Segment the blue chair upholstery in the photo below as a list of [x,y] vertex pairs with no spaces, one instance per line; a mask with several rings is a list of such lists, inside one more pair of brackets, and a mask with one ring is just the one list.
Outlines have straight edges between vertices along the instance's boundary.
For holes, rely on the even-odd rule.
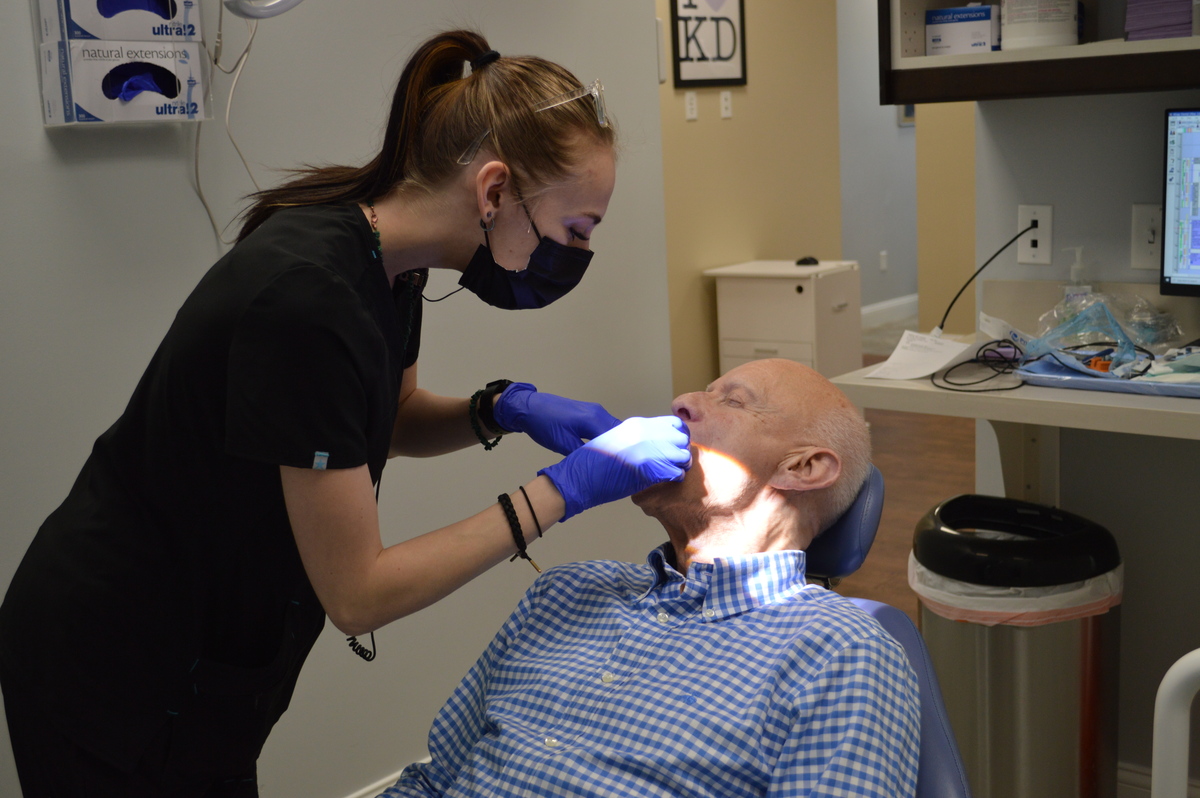
[[856,571],[863,563],[875,539],[882,511],[884,496],[883,477],[873,464],[866,480],[849,509],[830,527],[818,535],[806,549],[806,571],[808,575],[828,580],[842,578]]
[[[921,703],[921,735],[916,798],[970,798],[970,789],[928,652],[917,628],[905,613],[889,605],[866,599],[850,599],[877,620],[903,647],[917,676]],[[813,541],[806,552],[806,567],[809,574],[829,580],[843,578],[858,569],[865,559],[875,538],[882,510],[884,491],[882,476],[873,465],[872,470],[854,502],[842,517]]]
[[906,614],[895,607],[867,599],[855,599],[850,600],[871,615],[903,646],[918,679],[921,702],[921,735],[916,798],[969,798],[971,793],[960,755],[948,718],[934,669],[925,645],[916,626]]

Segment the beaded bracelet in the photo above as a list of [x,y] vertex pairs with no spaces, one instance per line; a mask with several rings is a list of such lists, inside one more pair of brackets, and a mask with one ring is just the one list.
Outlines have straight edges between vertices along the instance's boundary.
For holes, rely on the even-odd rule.
[[497,435],[494,439],[489,441],[485,435],[481,426],[478,413],[479,399],[484,394],[487,388],[476,391],[470,398],[469,403],[469,418],[472,428],[478,439],[484,446],[485,451],[489,451],[495,447],[500,441],[503,436]]
[[515,509],[510,498],[507,494],[500,494],[497,499],[503,510],[508,521],[518,551],[510,559],[510,563],[519,557],[530,562],[537,572],[541,574],[541,569],[528,554],[524,537]]

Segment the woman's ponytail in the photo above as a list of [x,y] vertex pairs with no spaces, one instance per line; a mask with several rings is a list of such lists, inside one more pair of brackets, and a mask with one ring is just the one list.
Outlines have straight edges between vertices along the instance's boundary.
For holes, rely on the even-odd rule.
[[430,39],[417,50],[405,66],[394,95],[381,151],[375,160],[369,194],[376,197],[386,194],[406,177],[408,161],[423,162],[420,129],[429,108],[440,95],[436,90],[462,78],[465,65],[490,50],[487,40],[475,32],[460,30],[445,33]]

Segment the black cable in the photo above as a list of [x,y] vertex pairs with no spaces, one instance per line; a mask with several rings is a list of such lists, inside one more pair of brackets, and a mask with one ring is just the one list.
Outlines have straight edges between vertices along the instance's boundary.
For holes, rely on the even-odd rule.
[[359,656],[367,662],[373,661],[376,657],[374,636],[371,631],[371,649],[367,649],[364,645],[360,644],[355,636],[348,637],[347,641],[351,649]]
[[466,286],[462,286],[453,290],[441,297],[435,299],[431,299],[422,293],[421,297],[424,301],[432,303],[436,302],[440,302],[457,293],[462,290]]
[[981,266],[974,273],[959,290],[952,300],[947,308],[943,317],[937,328],[938,331],[943,330],[949,314],[956,301],[975,278],[985,268],[997,257],[1023,235],[1030,230],[1037,228],[1036,222],[1028,227],[1021,231],[998,250]]
[[[934,387],[957,392],[995,392],[1015,390],[1025,384],[1021,379],[1015,385],[993,388],[971,388],[967,386],[980,385],[1002,376],[1012,374],[1018,366],[1023,353],[1019,346],[1008,341],[994,340],[983,344],[977,349],[975,357],[946,369],[942,374],[940,385],[936,372],[930,375],[930,382]],[[953,381],[950,376],[959,369],[970,365],[981,365],[990,369],[991,373],[980,379],[968,381]]]

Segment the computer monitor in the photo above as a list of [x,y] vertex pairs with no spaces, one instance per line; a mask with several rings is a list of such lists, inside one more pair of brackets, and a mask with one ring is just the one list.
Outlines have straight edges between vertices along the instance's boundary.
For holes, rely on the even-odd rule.
[[1165,148],[1162,259],[1160,273],[1160,295],[1200,296],[1200,108],[1168,109],[1166,113],[1166,143]]

